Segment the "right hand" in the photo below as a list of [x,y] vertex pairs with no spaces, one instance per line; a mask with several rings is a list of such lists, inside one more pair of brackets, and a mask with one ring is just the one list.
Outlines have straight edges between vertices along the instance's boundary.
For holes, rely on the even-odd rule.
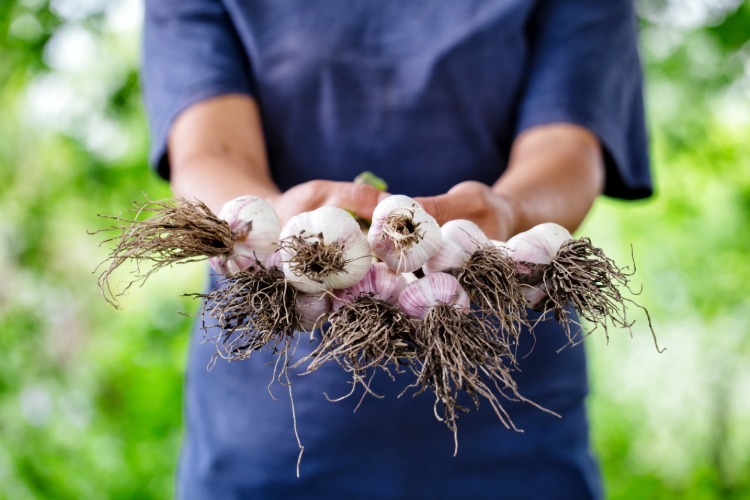
[[319,180],[313,180],[295,186],[284,192],[274,196],[266,197],[266,199],[274,208],[282,226],[292,217],[300,213],[310,211],[323,206],[336,206],[350,211],[367,220],[371,220],[373,212],[377,204],[390,194],[378,190],[371,186],[349,182],[342,182]]

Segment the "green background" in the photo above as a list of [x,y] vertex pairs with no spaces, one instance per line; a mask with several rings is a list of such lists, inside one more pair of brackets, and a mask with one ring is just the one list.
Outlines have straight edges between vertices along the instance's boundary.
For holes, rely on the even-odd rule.
[[[202,265],[179,266],[156,275],[142,288],[132,290],[118,312],[101,299],[92,270],[107,253],[87,231],[105,226],[96,214],[118,214],[146,193],[153,199],[169,197],[168,186],[150,173],[145,162],[147,132],[139,95],[138,58],[141,5],[140,0],[3,0],[0,4],[0,498],[170,498],[181,433],[181,393],[190,318],[177,313],[194,311],[197,304],[180,293],[200,290],[204,281]],[[638,265],[637,281],[665,353],[657,354],[641,316],[632,333],[614,331],[608,346],[601,334],[590,337],[585,344],[591,359],[592,391],[590,406],[595,451],[601,459],[609,498],[750,498],[750,202],[750,3],[733,0],[640,1],[641,40],[648,81],[647,99],[657,197],[633,204],[601,199],[579,233],[588,236],[616,260],[627,263],[632,245]]]

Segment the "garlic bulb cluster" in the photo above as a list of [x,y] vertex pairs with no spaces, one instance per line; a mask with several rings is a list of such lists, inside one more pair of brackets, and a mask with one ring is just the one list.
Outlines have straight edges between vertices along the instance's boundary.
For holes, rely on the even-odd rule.
[[230,275],[262,262],[270,256],[276,248],[281,228],[276,214],[270,204],[261,198],[253,196],[241,196],[224,204],[217,216],[228,223],[233,236],[234,242],[229,252],[224,255],[211,257],[209,261],[213,269],[217,272],[224,275]]
[[217,346],[217,356],[229,361],[245,359],[258,350],[270,349],[278,361],[274,365],[288,381],[286,373],[298,332],[321,328],[320,344],[302,361],[309,361],[308,372],[332,360],[351,375],[352,391],[359,386],[370,394],[373,371],[383,370],[391,377],[406,371],[418,379],[408,387],[419,393],[429,389],[435,396],[435,415],[455,433],[459,393],[467,394],[475,404],[486,400],[503,424],[514,429],[498,395],[525,402],[509,373],[516,368],[515,350],[524,329],[535,326],[527,318],[527,305],[557,319],[572,345],[580,339],[580,318],[607,332],[608,324],[628,329],[633,325],[625,310],[628,303],[646,310],[625,295],[632,272],[620,268],[587,238],[574,239],[564,227],[551,223],[541,224],[502,243],[489,240],[477,225],[467,220],[452,220],[441,226],[412,198],[393,194],[377,205],[367,236],[347,210],[328,206],[294,216],[282,228],[271,205],[258,197],[244,196],[225,203],[217,217],[204,204],[181,201],[156,203],[155,217],[112,228],[119,230],[118,246],[109,257],[112,262],[99,279],[106,299],[110,274],[126,260],[147,261],[154,266],[139,279],[176,262],[208,258],[213,269],[224,275],[217,288],[205,295],[203,315],[221,332],[210,338]]
[[344,210],[336,207],[327,206],[292,217],[282,229],[280,236],[280,253],[284,272],[291,284],[304,293],[319,293],[327,290],[344,288],[354,285],[362,279],[369,269],[372,259],[369,245],[366,237],[353,217]]
[[372,252],[391,269],[398,273],[413,272],[419,269],[433,256],[438,252],[442,240],[440,228],[435,219],[431,216],[412,198],[402,195],[393,195],[380,202],[374,210],[372,223],[368,235],[368,239],[372,248]]

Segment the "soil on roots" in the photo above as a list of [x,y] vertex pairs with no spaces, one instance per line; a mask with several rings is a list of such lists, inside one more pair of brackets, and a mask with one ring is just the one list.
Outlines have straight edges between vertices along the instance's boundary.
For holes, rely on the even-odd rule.
[[296,305],[297,290],[286,281],[282,271],[278,267],[266,268],[259,264],[255,270],[245,270],[223,279],[214,290],[207,294],[199,296],[205,299],[202,313],[205,332],[212,331],[207,327],[215,325],[221,329],[219,334],[207,338],[217,347],[217,352],[212,360],[212,365],[218,357],[231,361],[246,359],[254,352],[268,346],[278,355],[286,356],[295,331],[299,329],[300,320]]
[[491,314],[495,319],[507,344],[516,344],[522,329],[527,323],[525,302],[522,284],[516,279],[516,264],[502,249],[492,245],[487,245],[472,254],[463,269],[451,271],[469,295],[473,303],[483,311]]
[[352,376],[352,391],[343,398],[350,396],[360,384],[366,392],[378,397],[370,388],[370,382],[376,371],[381,370],[394,380],[394,373],[400,373],[404,365],[414,359],[417,353],[414,341],[414,327],[412,321],[396,306],[367,295],[346,304],[328,318],[330,326],[323,331],[321,341],[317,348],[300,362],[310,361],[306,373],[313,372],[328,362],[335,361],[348,373]]
[[549,298],[538,308],[546,313],[552,311],[555,317],[561,324],[571,344],[579,343],[585,335],[580,335],[581,327],[570,307],[594,327],[587,335],[599,328],[604,330],[607,342],[610,338],[608,329],[610,325],[631,331],[634,321],[628,318],[628,306],[632,305],[645,313],[657,351],[661,352],[653,328],[648,310],[624,294],[636,295],[641,292],[634,292],[629,288],[630,279],[635,272],[635,263],[631,272],[627,267],[621,268],[599,248],[592,245],[589,238],[584,237],[568,241],[563,244],[549,266],[544,269],[541,285]]
[[434,408],[436,418],[444,422],[454,435],[456,454],[458,449],[457,430],[458,411],[469,412],[469,408],[459,405],[458,400],[460,393],[467,394],[477,409],[482,398],[486,400],[503,425],[507,428],[519,431],[498,398],[532,403],[519,394],[517,385],[511,375],[510,369],[505,362],[510,356],[509,348],[494,332],[493,325],[466,311],[447,304],[439,304],[431,307],[425,318],[418,324],[415,337],[420,351],[419,367],[414,371],[418,378],[414,386],[419,388],[416,394],[431,390],[436,396]]
[[[177,200],[134,202],[135,217],[131,219],[109,216],[100,216],[118,221],[117,225],[91,233],[116,230],[121,234],[106,240],[101,243],[116,242],[116,246],[100,266],[110,263],[99,276],[98,282],[105,299],[114,305],[116,298],[125,293],[134,283],[143,282],[153,273],[164,267],[177,263],[191,262],[209,257],[229,255],[235,241],[235,237],[227,222],[215,216],[205,204],[199,201],[191,202],[181,199]],[[134,279],[127,283],[123,290],[116,292],[111,289],[110,280],[112,273],[125,262],[132,260],[138,264]],[[150,218],[143,220],[138,219],[143,213],[153,213]],[[150,263],[147,270],[141,270],[140,263]]]
[[383,224],[383,232],[382,237],[388,239],[394,247],[394,252],[398,252],[402,253],[407,252],[416,244],[424,238],[424,231],[419,227],[421,224],[414,221],[415,208],[397,208],[386,219]]

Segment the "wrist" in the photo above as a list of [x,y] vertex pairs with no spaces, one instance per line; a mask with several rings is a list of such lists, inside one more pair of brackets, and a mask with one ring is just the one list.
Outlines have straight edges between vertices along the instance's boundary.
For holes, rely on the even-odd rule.
[[530,228],[529,222],[528,211],[526,205],[522,199],[516,196],[506,193],[501,190],[493,189],[493,192],[500,201],[499,206],[501,207],[499,216],[506,222],[506,231],[505,239],[509,238],[514,235],[524,231]]
[[270,179],[260,175],[254,175],[247,170],[239,169],[231,164],[211,158],[207,158],[199,162],[185,162],[172,168],[172,174],[170,180],[171,186],[175,195],[189,200],[197,199],[205,203],[217,214],[223,204],[230,200],[243,195],[252,195],[266,199],[278,196],[280,191]]

